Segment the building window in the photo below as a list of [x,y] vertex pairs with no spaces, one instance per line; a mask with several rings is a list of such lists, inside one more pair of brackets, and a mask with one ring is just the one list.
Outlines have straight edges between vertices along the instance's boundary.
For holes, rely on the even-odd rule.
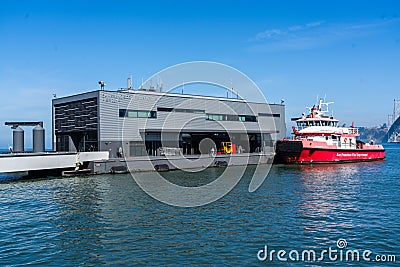
[[225,115],[227,116],[227,120],[230,121],[239,121],[239,116],[237,115]]
[[157,112],[155,111],[150,111],[149,114],[149,118],[157,118]]
[[145,111],[137,111],[137,117],[140,118],[146,118],[150,117],[149,114],[150,116],[149,112]]
[[240,121],[251,122],[257,122],[257,118],[256,116],[248,115],[239,115],[239,119]]
[[218,114],[206,114],[206,120],[218,121],[222,121],[226,120],[226,115]]
[[259,116],[266,117],[280,117],[280,114],[276,113],[272,114],[268,113],[258,113]]
[[205,110],[203,110],[191,109],[190,111],[191,113],[204,114],[205,112]]
[[119,117],[139,118],[157,118],[157,115],[156,111],[150,111],[136,110],[132,110],[120,109],[119,112]]
[[218,121],[233,121],[252,122],[257,122],[257,118],[256,116],[248,115],[238,115],[220,114],[206,114],[205,120]]
[[205,112],[205,110],[193,109],[189,109],[171,108],[161,107],[157,107],[157,111],[164,112],[172,112],[187,113],[191,113],[204,114]]
[[137,111],[129,110],[128,109],[127,114],[126,116],[132,118],[137,118],[138,116]]
[[164,112],[172,112],[173,108],[158,107],[157,106],[157,111]]

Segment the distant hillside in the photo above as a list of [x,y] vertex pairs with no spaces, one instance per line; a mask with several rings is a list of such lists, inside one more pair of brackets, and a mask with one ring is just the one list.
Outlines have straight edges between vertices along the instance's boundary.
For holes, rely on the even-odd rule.
[[381,143],[386,133],[387,133],[388,129],[385,124],[381,126],[366,128],[368,127],[358,127],[359,129],[360,136],[359,138],[361,141],[368,142],[372,140],[376,143]]

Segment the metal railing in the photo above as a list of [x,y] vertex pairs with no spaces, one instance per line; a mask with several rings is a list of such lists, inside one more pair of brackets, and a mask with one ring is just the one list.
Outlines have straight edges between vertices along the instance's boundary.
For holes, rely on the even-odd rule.
[[349,134],[358,134],[358,128],[348,128],[349,132]]

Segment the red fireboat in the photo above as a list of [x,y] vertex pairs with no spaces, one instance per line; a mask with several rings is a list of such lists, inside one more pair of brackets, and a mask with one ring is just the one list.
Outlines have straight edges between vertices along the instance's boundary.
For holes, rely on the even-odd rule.
[[365,143],[355,138],[359,136],[358,129],[354,127],[354,122],[351,127],[338,127],[339,121],[330,116],[324,115],[328,112],[328,106],[334,102],[327,103],[320,99],[319,103],[308,109],[311,111],[307,117],[303,112],[303,116],[299,118],[292,118],[292,121],[296,121],[297,127],[293,126],[293,139],[284,139],[277,142],[276,149],[276,162],[281,163],[328,163],[351,162],[381,160],[385,158],[385,150],[382,145],[373,144],[373,141]]

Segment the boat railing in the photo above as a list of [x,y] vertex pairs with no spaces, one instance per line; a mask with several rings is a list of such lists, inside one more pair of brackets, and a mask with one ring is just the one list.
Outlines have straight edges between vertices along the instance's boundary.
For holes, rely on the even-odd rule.
[[356,148],[356,144],[354,143],[346,142],[348,143],[340,143],[339,142],[338,147],[343,148]]
[[358,128],[348,128],[349,132],[349,134],[358,134]]
[[300,131],[304,129],[310,127],[308,126],[298,126],[296,127],[295,127],[297,131]]
[[[350,127],[352,128],[347,128],[348,132],[348,134],[352,134],[357,135],[359,134],[358,128]],[[305,126],[295,126],[295,129],[298,131],[300,131],[306,128],[309,128],[311,126],[320,126],[318,125],[309,125]]]

